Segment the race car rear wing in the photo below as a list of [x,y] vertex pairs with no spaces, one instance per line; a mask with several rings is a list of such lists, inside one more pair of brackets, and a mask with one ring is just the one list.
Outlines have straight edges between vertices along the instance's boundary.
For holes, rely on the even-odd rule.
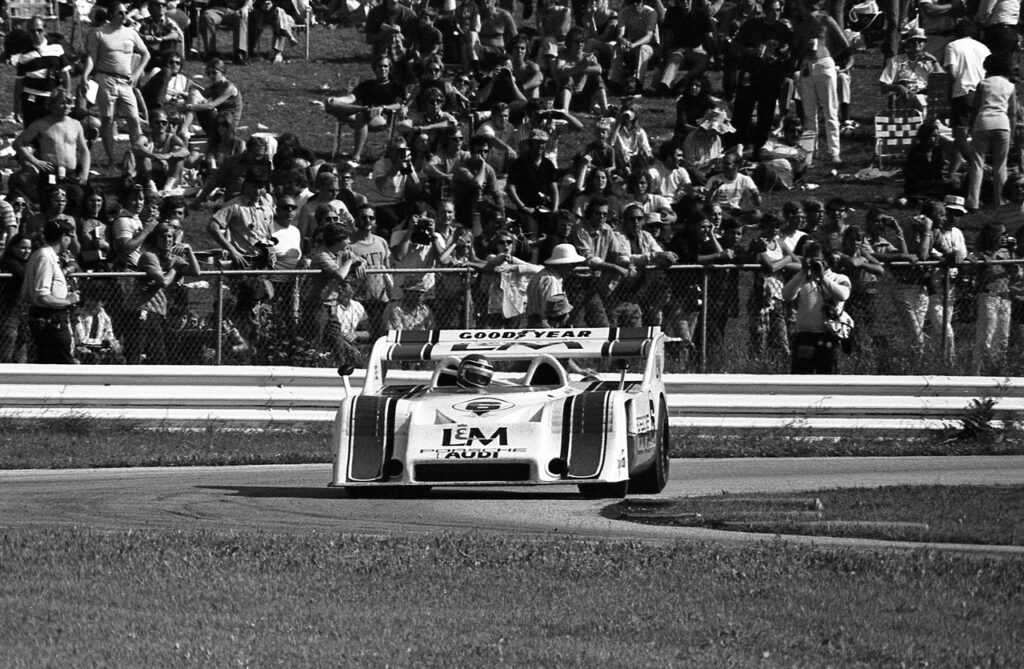
[[376,342],[368,362],[365,388],[374,388],[383,382],[382,361],[436,361],[453,357],[460,358],[472,353],[482,353],[494,360],[518,360],[529,359],[541,353],[547,353],[558,359],[635,358],[647,359],[645,367],[649,372],[654,369],[652,352],[661,352],[664,335],[659,327],[636,327],[632,328],[596,328],[469,330],[390,331]]
[[504,330],[443,330],[421,331],[390,331],[385,338],[386,345],[382,351],[382,360],[403,361],[438,360],[452,356],[461,357],[470,353],[484,353],[492,359],[526,359],[542,352],[551,354],[559,358],[629,358],[646,357],[655,337],[661,335],[660,328],[641,328],[508,329]]

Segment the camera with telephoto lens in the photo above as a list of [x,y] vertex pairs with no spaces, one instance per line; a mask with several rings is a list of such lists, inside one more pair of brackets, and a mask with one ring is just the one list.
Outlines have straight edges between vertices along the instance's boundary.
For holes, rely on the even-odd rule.
[[410,241],[416,244],[430,245],[433,242],[432,229],[433,220],[427,217],[421,217],[413,222],[413,229]]

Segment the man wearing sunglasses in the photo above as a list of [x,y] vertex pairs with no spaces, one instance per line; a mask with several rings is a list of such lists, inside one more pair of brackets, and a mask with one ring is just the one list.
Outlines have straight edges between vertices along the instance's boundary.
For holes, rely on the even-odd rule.
[[101,136],[109,165],[116,164],[114,153],[114,116],[119,113],[126,119],[131,140],[134,144],[141,136],[141,123],[135,87],[150,59],[150,53],[144,41],[135,29],[126,25],[127,9],[124,3],[118,2],[110,6],[110,17],[108,22],[90,34],[86,46],[86,61],[82,76],[81,86],[83,94],[87,91],[89,78],[93,77],[97,81],[96,108],[101,120]]
[[13,110],[16,118],[20,116],[24,128],[49,113],[49,100],[57,90],[69,91],[71,87],[69,62],[62,46],[56,43],[50,44],[46,38],[44,20],[37,16],[30,19],[26,27],[30,35],[32,48],[11,58],[16,70]]
[[150,131],[149,136],[142,135],[133,147],[139,177],[142,182],[152,180],[157,188],[166,191],[174,189],[183,167],[184,160],[189,154],[188,147],[183,138],[172,131],[168,117],[163,110],[153,110],[149,117]]

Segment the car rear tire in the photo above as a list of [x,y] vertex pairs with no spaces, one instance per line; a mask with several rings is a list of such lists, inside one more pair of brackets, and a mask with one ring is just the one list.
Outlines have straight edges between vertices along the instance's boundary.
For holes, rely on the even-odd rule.
[[597,483],[579,484],[578,487],[581,494],[585,499],[621,499],[625,497],[627,493],[629,485],[629,480],[611,483]]
[[658,494],[666,487],[669,475],[669,436],[667,411],[665,403],[662,399],[658,428],[655,435],[656,451],[654,459],[647,469],[630,479],[629,492],[633,494]]

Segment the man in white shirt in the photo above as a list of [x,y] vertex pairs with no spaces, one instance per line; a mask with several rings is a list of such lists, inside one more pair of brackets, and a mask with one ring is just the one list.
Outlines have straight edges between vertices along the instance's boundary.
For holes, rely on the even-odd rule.
[[943,60],[943,65],[950,77],[951,126],[953,131],[953,137],[957,152],[950,161],[949,170],[949,178],[954,178],[965,160],[971,155],[971,147],[968,138],[972,118],[974,93],[978,85],[985,75],[984,61],[991,53],[988,47],[977,40],[977,29],[974,23],[968,19],[959,19],[953,29],[954,39],[946,47]]

